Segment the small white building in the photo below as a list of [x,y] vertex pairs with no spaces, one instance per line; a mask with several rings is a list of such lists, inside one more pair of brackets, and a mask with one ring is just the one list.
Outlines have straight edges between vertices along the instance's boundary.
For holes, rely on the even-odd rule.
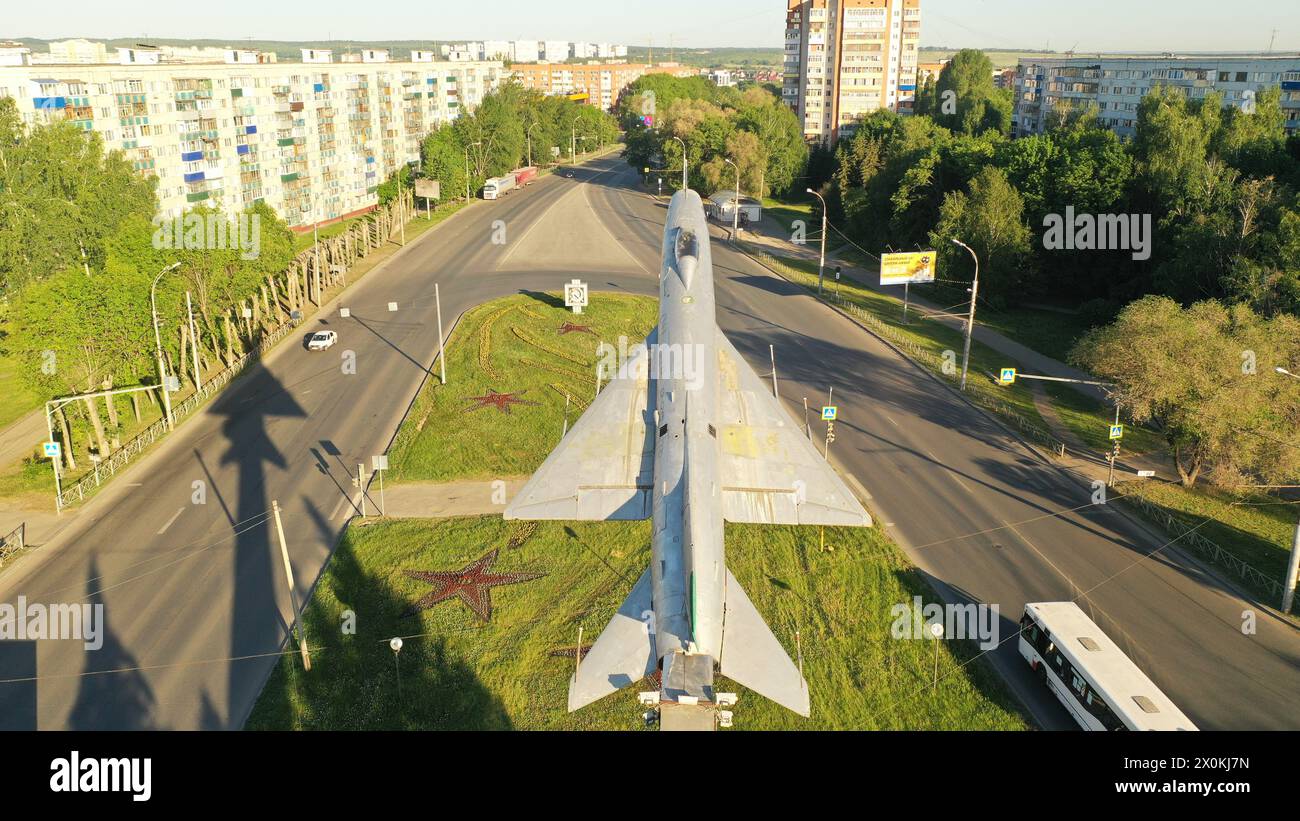
[[[734,210],[736,198],[734,189],[719,191],[708,198],[705,204],[706,215],[710,218],[724,224],[732,224],[734,220]],[[762,212],[762,205],[759,200],[741,195],[740,201],[740,225],[756,223],[761,220]]]
[[385,63],[389,61],[389,51],[386,49],[363,49],[361,52],[361,61],[364,63]]
[[436,58],[435,53],[431,50],[413,49],[410,53],[410,61],[417,63],[433,62]]
[[332,49],[318,49],[302,48],[301,53],[303,63],[333,63]]

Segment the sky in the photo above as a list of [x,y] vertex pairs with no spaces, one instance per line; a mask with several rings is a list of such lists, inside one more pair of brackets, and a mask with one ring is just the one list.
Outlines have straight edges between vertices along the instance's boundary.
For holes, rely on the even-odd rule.
[[[170,0],[55,0],[49,5],[12,1],[0,22],[0,37],[174,38],[308,40],[435,40],[534,39],[577,40],[667,48],[670,42],[687,47],[783,47],[785,0],[488,0],[389,0],[362,6],[377,13],[358,16],[356,0],[325,0],[288,4],[275,0],[222,0],[205,7],[222,10],[220,17],[204,14],[204,6]],[[1300,12],[1292,0],[1119,0],[923,0],[922,46],[1100,51],[1266,51],[1276,28],[1275,51],[1300,51]]]

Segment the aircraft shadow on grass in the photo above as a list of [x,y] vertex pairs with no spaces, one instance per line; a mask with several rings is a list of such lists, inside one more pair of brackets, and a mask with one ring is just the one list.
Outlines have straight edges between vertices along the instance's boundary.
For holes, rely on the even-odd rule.
[[[290,729],[282,723],[292,712],[292,696],[311,703],[311,719],[306,729],[367,730],[508,730],[514,727],[501,699],[483,684],[473,669],[450,652],[444,637],[428,636],[407,639],[396,663],[387,639],[419,631],[419,625],[401,617],[413,601],[389,585],[389,574],[378,575],[365,570],[352,548],[344,544],[334,552],[327,571],[333,592],[343,606],[357,613],[357,635],[343,635],[336,615],[327,608],[308,606],[303,619],[310,645],[319,651],[319,669],[304,675],[297,654],[287,653],[272,675],[249,722],[249,729]],[[308,500],[304,500],[318,539],[333,540],[334,530],[326,516]],[[437,607],[464,608],[459,602],[448,601]],[[465,609],[466,624],[474,622],[474,615]]]

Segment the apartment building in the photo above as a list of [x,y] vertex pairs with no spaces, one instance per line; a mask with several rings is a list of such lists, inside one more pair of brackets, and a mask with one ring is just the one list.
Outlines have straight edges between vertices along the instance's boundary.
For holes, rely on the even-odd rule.
[[880,108],[909,113],[915,100],[921,19],[920,0],[788,0],[782,97],[801,119],[806,140],[830,145],[844,133],[850,133],[858,117]]
[[369,54],[370,62],[336,63],[318,49],[309,55],[316,62],[175,64],[159,63],[0,66],[0,97],[13,97],[24,119],[32,123],[63,121],[100,134],[108,150],[121,150],[139,173],[157,177],[160,213],[171,217],[198,203],[210,203],[233,213],[260,201],[268,204],[293,226],[301,228],[367,210],[377,204],[376,187],[402,165],[419,159],[422,138],[438,125],[455,119],[461,110],[471,110],[507,76],[500,62],[386,62],[381,54]]
[[1203,99],[1212,92],[1220,94],[1225,105],[1249,106],[1255,95],[1267,88],[1280,86],[1288,133],[1300,133],[1300,54],[1221,57],[1217,56],[1167,55],[1157,57],[1105,56],[1021,60],[1014,80],[1015,102],[1014,130],[1017,136],[1042,133],[1057,109],[1097,106],[1100,122],[1124,137],[1134,136],[1137,113],[1142,98],[1159,84],[1177,89],[1189,99]]
[[[525,88],[538,89],[544,94],[571,96],[607,111],[612,109],[623,89],[645,74],[661,72],[678,74],[682,68],[676,64],[650,65],[624,62],[610,63],[593,62],[589,63],[554,63],[516,64],[512,66],[513,74]],[[687,69],[688,75],[695,75],[695,70]]]

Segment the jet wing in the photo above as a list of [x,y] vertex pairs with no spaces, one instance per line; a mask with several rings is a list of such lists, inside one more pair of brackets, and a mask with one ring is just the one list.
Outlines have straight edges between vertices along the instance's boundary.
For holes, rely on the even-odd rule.
[[720,468],[724,517],[728,522],[797,525],[870,526],[872,519],[818,450],[775,399],[769,389],[718,328],[715,338],[719,361],[719,431],[722,453]]
[[[648,386],[645,346],[639,346],[626,364],[626,378],[613,378],[504,511],[504,519],[601,521],[606,520],[639,520],[651,517],[654,449],[654,397]],[[652,332],[645,345],[654,344],[658,332]]]

